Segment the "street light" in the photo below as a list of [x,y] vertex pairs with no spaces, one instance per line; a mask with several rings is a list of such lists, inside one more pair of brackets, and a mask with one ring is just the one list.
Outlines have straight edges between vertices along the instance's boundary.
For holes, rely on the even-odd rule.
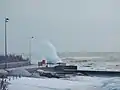
[[31,36],[33,37],[30,37],[29,42],[29,62],[31,65],[31,59],[32,51],[31,53],[32,49],[32,39],[35,37]]
[[7,56],[7,23],[9,20],[9,18],[5,17],[5,52],[4,50],[5,56]]
[[5,17],[5,36],[4,34],[5,38],[5,42],[4,46],[5,50],[4,49],[5,59],[5,68],[7,68],[7,23],[9,20],[9,18]]

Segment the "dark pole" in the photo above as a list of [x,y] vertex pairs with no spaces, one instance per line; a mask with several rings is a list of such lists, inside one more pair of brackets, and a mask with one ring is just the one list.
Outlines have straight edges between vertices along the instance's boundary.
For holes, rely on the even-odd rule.
[[5,18],[5,56],[7,56],[7,23],[9,19],[10,18]]
[[31,63],[31,38],[29,41],[29,63]]
[[5,56],[7,56],[7,36],[6,33],[7,35],[6,24],[6,17],[5,19]]
[[32,54],[31,55],[32,51],[31,53],[32,45],[32,39],[35,37],[31,37],[29,40],[29,62],[31,65],[31,56]]
[[7,23],[9,19],[10,18],[5,18],[5,52],[4,50],[6,60],[5,63],[5,69],[7,66]]

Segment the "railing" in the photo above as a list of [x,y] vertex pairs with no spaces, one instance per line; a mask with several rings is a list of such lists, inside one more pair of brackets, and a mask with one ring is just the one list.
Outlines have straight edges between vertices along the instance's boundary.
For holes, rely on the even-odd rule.
[[18,67],[25,66],[29,65],[29,61],[22,61],[18,62],[13,62],[7,63],[5,64],[5,63],[1,63],[0,65],[0,69],[6,68],[5,67],[6,64],[7,64],[7,68],[13,68]]

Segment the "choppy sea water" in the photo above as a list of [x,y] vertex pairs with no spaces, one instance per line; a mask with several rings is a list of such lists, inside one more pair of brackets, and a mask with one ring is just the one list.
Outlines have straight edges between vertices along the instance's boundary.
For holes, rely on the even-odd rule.
[[[50,78],[52,79],[45,78],[47,79],[35,78],[25,78],[25,77],[20,79],[14,80],[11,81],[11,83],[8,88],[9,88],[9,90],[28,90],[120,90],[120,77],[113,77],[109,78],[105,77],[94,77],[78,76],[80,77],[75,77],[64,79],[56,79]],[[79,69],[100,70],[115,70],[120,71],[120,64],[119,59],[120,61],[119,53],[102,53],[104,54],[98,53],[94,53],[88,54],[88,53],[84,55],[83,54],[79,56],[71,55],[65,55],[60,58],[64,59],[62,60],[70,64],[72,64],[77,65]]]
[[8,90],[120,90],[120,78],[117,77],[113,78],[106,78],[94,77],[90,77],[78,76],[80,77],[75,77],[68,79],[58,79],[50,78],[52,79],[44,78],[45,79],[39,78],[30,78],[24,77],[17,79],[11,80],[9,87],[8,85]]

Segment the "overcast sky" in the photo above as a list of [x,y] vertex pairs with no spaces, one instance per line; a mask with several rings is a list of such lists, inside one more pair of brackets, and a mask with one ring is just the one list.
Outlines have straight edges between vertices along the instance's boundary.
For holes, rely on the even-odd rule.
[[4,52],[4,18],[6,15],[10,19],[8,23],[7,22],[8,38],[8,51],[14,53],[27,53],[28,51],[28,45],[29,37],[34,36],[35,38],[32,42],[32,51],[38,53],[39,53],[39,44],[42,40],[47,39],[45,40],[50,40],[57,49],[57,51],[61,52],[72,51],[87,51],[91,52],[96,51],[120,51],[120,0],[0,0],[0,52]]

